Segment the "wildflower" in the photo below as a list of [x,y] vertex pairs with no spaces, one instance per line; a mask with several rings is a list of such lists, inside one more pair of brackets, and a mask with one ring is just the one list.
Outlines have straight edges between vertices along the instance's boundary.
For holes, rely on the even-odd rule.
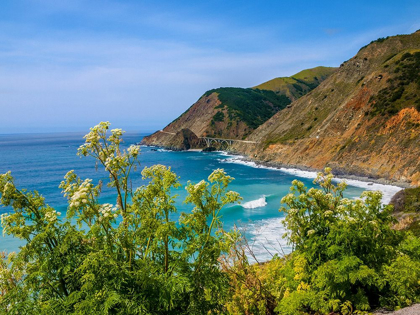
[[324,212],[324,216],[327,217],[333,214],[333,211],[329,210],[328,210]]
[[127,150],[129,154],[133,156],[134,157],[135,157],[139,154],[140,148],[138,145],[131,145]]

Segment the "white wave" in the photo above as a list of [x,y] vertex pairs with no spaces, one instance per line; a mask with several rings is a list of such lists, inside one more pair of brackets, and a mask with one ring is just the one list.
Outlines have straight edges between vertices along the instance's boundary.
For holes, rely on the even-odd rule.
[[[341,178],[335,178],[335,182],[340,182],[345,181],[348,185],[362,188],[366,190],[375,191],[381,191],[383,195],[382,200],[382,204],[388,204],[394,195],[403,188],[397,186],[391,185],[386,185],[377,183],[367,182],[362,181],[353,179]],[[281,171],[281,172],[297,176],[303,178],[316,178],[318,172],[312,171],[307,171],[291,168],[279,167],[281,168],[272,167],[268,166],[260,165],[252,161],[248,161],[242,156],[231,156],[226,159],[222,159],[219,161],[226,163],[231,163],[240,164],[255,168],[260,168]]]
[[247,254],[250,260],[254,261],[252,255],[256,257],[259,262],[263,262],[272,258],[272,256],[276,254],[280,256],[291,253],[292,252],[292,248],[282,236],[286,231],[286,230],[282,223],[283,219],[281,218],[274,219],[270,219],[255,221],[252,223],[248,224],[241,229],[247,234],[248,239],[249,251],[252,251],[252,254],[248,253]]
[[243,204],[242,205],[243,208],[248,209],[253,209],[263,207],[267,205],[266,198],[264,195],[263,197],[262,197],[258,199],[247,202],[246,202]]
[[337,177],[336,181],[340,182],[345,181],[348,185],[362,188],[366,190],[373,191],[381,191],[383,195],[382,196],[382,203],[385,204],[389,204],[389,203],[394,195],[398,192],[404,188],[402,188],[397,186],[380,184],[379,183],[365,182],[352,179],[338,178]]

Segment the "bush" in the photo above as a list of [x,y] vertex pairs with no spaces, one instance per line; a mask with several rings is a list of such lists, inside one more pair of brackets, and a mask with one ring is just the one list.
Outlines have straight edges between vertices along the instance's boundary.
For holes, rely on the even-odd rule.
[[208,91],[205,95],[207,96],[213,93],[218,93],[218,97],[221,103],[217,108],[227,108],[230,121],[231,120],[236,119],[247,124],[250,128],[255,129],[269,119],[277,112],[285,108],[291,103],[291,100],[287,97],[283,95],[276,95],[273,91],[254,89],[249,88],[245,89],[241,88],[221,88]]
[[420,262],[418,254],[407,250],[403,232],[392,229],[395,220],[392,216],[392,206],[381,206],[381,193],[367,191],[362,194],[361,199],[351,200],[343,197],[344,183],[332,185],[333,176],[328,168],[325,174],[320,173],[315,181],[320,185],[321,189],[307,189],[302,182],[294,181],[291,193],[281,199],[286,206],[280,210],[286,213],[285,224],[288,230],[287,238],[295,250],[289,263],[285,265],[284,274],[292,273],[294,280],[284,282],[289,293],[280,299],[276,310],[285,314],[293,314],[305,310],[324,313],[340,311],[344,314],[350,314],[353,310],[366,311],[379,306],[402,307],[420,300]]
[[0,205],[13,207],[13,213],[2,215],[4,233],[26,240],[26,244],[17,254],[11,253],[6,260],[4,254],[0,266],[0,310],[8,314],[202,314],[221,311],[226,297],[228,281],[226,273],[222,272],[218,260],[222,253],[227,251],[235,236],[221,231],[220,210],[225,204],[236,202],[239,198],[238,194],[227,190],[227,186],[232,180],[222,169],[215,170],[207,180],[195,184],[189,183],[186,187],[188,195],[185,201],[194,207],[191,213],[181,213],[177,221],[172,220],[172,214],[177,212],[171,190],[179,186],[178,177],[168,168],[162,165],[155,165],[142,171],[143,179],[150,180],[149,184],[133,190],[130,183],[130,174],[138,165],[139,146],[131,146],[126,150],[120,150],[123,132],[119,129],[113,129],[108,137],[109,123],[100,123],[87,134],[85,144],[78,149],[81,156],[92,156],[108,171],[110,179],[108,186],[115,188],[117,199],[116,205],[100,204],[101,183],[95,186],[90,179],[81,180],[73,171],[68,172],[60,186],[69,202],[66,219],[60,220],[60,214],[46,204],[43,198],[36,192],[28,192],[17,188],[10,173],[0,175]]

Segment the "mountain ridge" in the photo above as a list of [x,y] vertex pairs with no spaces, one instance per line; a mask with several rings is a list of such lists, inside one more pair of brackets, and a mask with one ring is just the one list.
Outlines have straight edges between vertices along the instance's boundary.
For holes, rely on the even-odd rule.
[[[233,147],[236,151],[244,153],[261,161],[268,161],[296,167],[307,167],[318,170],[330,165],[336,172],[407,182],[419,186],[420,178],[420,123],[419,103],[420,95],[420,79],[415,75],[410,78],[410,72],[419,74],[417,61],[420,57],[420,32],[409,35],[394,36],[379,42],[374,42],[359,51],[357,55],[341,65],[339,69],[310,93],[295,101],[289,107],[275,115],[251,134],[249,140],[260,141],[260,146],[252,149],[241,146]],[[382,95],[388,95],[391,102],[379,103]],[[403,75],[406,71],[410,81]],[[408,57],[412,60],[406,63]]]
[[[355,56],[344,62],[313,89],[281,109],[266,121],[250,132],[242,134],[242,138],[260,143],[256,145],[248,145],[244,143],[236,143],[230,149],[255,160],[285,166],[320,170],[327,166],[331,167],[336,173],[347,174],[407,183],[414,185],[420,185],[420,31],[407,35],[397,35],[374,41],[359,50]],[[201,119],[200,115],[190,115],[189,119],[193,121]],[[144,143],[165,146],[165,141]],[[276,90],[272,84],[271,91]],[[171,129],[171,124],[165,128]]]

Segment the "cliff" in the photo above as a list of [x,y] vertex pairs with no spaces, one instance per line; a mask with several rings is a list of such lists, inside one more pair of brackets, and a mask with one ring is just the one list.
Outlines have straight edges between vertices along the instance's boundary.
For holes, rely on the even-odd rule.
[[357,55],[341,65],[339,69],[330,76],[311,92],[294,102],[287,108],[279,112],[253,132],[247,139],[260,142],[257,148],[249,148],[244,145],[236,145],[235,149],[262,161],[269,161],[283,165],[321,169],[328,165],[337,173],[350,174],[408,182],[414,185],[420,185],[420,38],[420,31],[410,35],[400,35],[378,40],[361,49]]
[[[164,146],[182,147],[180,135],[175,142],[175,136],[180,130],[188,129],[198,137],[208,136],[231,139],[245,139],[256,143],[236,143],[229,149],[263,162],[269,162],[285,166],[320,170],[329,165],[337,174],[350,174],[420,185],[420,30],[412,34],[381,38],[360,49],[356,56],[345,62],[338,69],[321,67],[303,71],[290,78],[276,78],[252,89],[224,88],[209,91],[176,120],[163,129],[144,139],[143,143]],[[298,92],[297,83],[301,84],[302,96]]]
[[[270,81],[254,88],[220,88],[207,91],[201,98],[179,117],[163,129],[143,139],[143,144],[161,146],[173,149],[184,149],[184,141],[180,136],[175,136],[179,131],[187,129],[198,137],[211,137],[241,140],[245,138],[280,110],[285,108],[295,99],[309,92],[333,72],[336,68],[319,67],[312,69],[305,70],[290,78],[280,78],[274,79],[274,83]],[[201,147],[195,142],[190,144],[190,147]],[[280,84],[286,79],[292,84]]]

